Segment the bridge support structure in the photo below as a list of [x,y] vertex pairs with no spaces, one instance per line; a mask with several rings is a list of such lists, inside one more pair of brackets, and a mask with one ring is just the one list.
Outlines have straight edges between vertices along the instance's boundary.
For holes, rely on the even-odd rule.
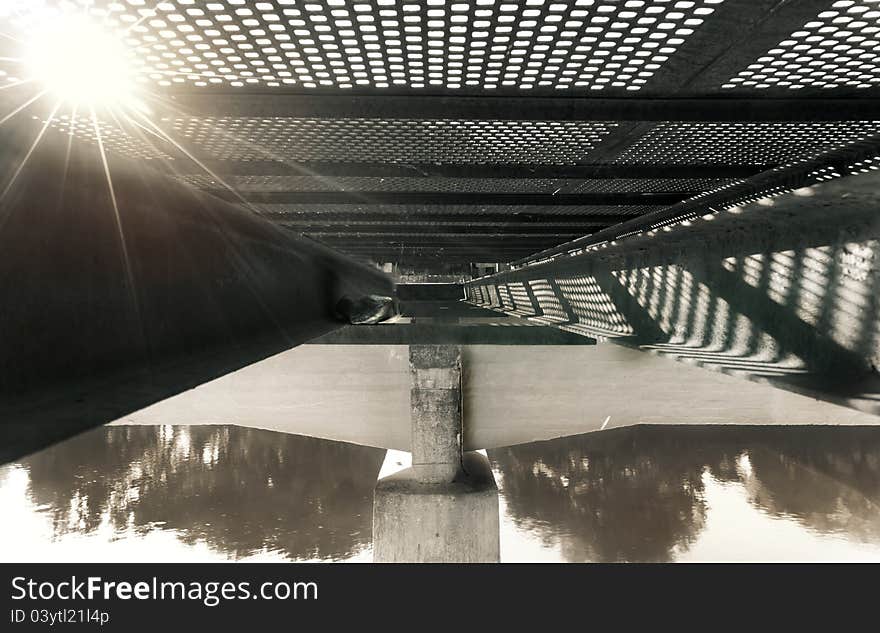
[[116,419],[340,328],[350,320],[336,310],[342,299],[392,295],[392,281],[380,271],[285,230],[255,212],[157,175],[136,161],[103,153],[97,148],[48,136],[35,145],[26,130],[4,130],[0,136],[4,151],[0,159],[0,294],[3,298],[0,321],[4,341],[0,349],[0,462],[15,459],[72,435]]
[[880,414],[880,372],[880,294],[880,224],[876,212],[880,176],[874,172],[840,178],[780,195],[753,200],[666,227],[601,243],[575,246],[532,258],[521,267],[468,282],[464,288],[470,303],[573,332],[764,383],[876,415]]
[[498,491],[487,457],[477,452],[462,453],[461,347],[456,346],[410,345],[412,447],[412,467],[380,480],[374,491],[373,520],[374,562],[498,562],[500,557]]

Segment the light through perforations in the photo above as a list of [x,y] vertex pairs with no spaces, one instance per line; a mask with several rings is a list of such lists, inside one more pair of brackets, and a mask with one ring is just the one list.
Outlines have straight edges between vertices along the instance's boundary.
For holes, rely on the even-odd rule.
[[116,154],[130,158],[147,160],[160,159],[170,160],[172,156],[161,148],[165,144],[153,135],[136,134],[130,129],[123,129],[117,121],[108,121],[98,117],[94,119],[87,113],[81,112],[77,115],[72,113],[60,113],[48,122],[50,130],[66,134],[88,143],[97,144],[99,139],[104,150],[111,154]]
[[660,123],[643,135],[616,159],[617,163],[680,164],[712,164],[775,165],[797,160],[804,160],[823,152],[834,150],[870,137],[880,133],[880,121],[857,121],[851,122],[731,123]]
[[831,167],[826,167],[811,174],[819,183],[841,177],[845,175],[852,175],[865,174],[874,171],[880,170],[880,156],[873,156],[875,157],[864,158],[849,165],[842,169]]
[[268,0],[170,0],[153,3],[146,0],[94,0],[89,11],[99,13],[109,25],[127,29],[126,44],[137,52],[139,78],[163,85],[295,86],[309,88],[373,88],[504,89],[639,90],[723,0]]
[[[258,212],[268,214],[324,214],[331,219],[333,214],[370,213],[398,214],[415,218],[420,215],[451,214],[498,216],[513,218],[524,211],[523,206],[505,205],[433,205],[353,204],[268,204],[258,203],[253,205]],[[530,205],[527,213],[562,218],[569,215],[593,215],[616,214],[637,216],[664,208],[656,205],[586,205],[556,206]]]
[[[240,192],[289,191],[407,192],[468,193],[539,193],[547,194],[610,193],[681,191],[702,191],[726,182],[726,180],[708,179],[566,179],[536,178],[472,178],[438,177],[319,177],[292,175],[278,175],[252,176],[228,176],[224,180]],[[221,186],[209,175],[187,175],[178,177],[187,183],[200,188],[216,188]]]
[[880,0],[839,0],[818,15],[723,85],[725,89],[741,88],[756,89],[780,88],[793,90],[806,88],[827,89],[845,87],[863,89],[880,85]]
[[703,178],[664,178],[642,179],[617,178],[613,179],[573,181],[563,190],[567,193],[617,193],[677,191],[700,192],[730,182],[725,179]]
[[170,124],[176,137],[185,140],[203,155],[218,159],[239,160],[260,160],[417,163],[537,163],[570,164],[582,162],[616,124],[602,122],[449,120],[269,118],[206,118],[188,117],[173,119]]

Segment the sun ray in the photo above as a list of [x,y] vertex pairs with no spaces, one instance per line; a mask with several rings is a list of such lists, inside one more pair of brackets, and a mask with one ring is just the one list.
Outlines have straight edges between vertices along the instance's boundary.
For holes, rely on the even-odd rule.
[[[144,12],[139,19],[135,22],[124,28],[123,33],[127,35],[132,29],[140,25],[143,21],[147,19],[156,17],[158,14],[158,7],[162,0],[155,3],[152,9],[147,9],[143,10]],[[151,13],[147,13],[148,10]]]
[[[240,251],[240,247],[226,236],[225,232],[221,230],[220,235],[229,248],[229,252],[235,258],[235,266],[247,281],[246,286],[254,299],[282,336],[292,344],[295,340],[288,332],[276,315],[257,290],[258,284],[252,281],[255,277],[254,273],[246,258]],[[149,126],[156,130],[159,135],[231,192],[251,212],[259,214],[258,210],[249,202],[242,197],[237,191],[218,176],[163,130],[141,112],[136,112]]]
[[68,132],[67,144],[65,154],[63,175],[61,189],[61,196],[63,197],[64,188],[66,184],[67,176],[70,162],[70,158],[72,154],[73,144],[75,136],[73,131],[76,125],[76,120],[78,112],[78,104],[74,103],[72,107]]
[[43,90],[33,97],[24,103],[20,105],[15,109],[11,112],[4,116],[0,121],[0,125],[2,125],[26,108],[45,95],[48,91]]
[[59,101],[54,107],[51,113],[47,118],[32,144],[19,165],[16,169],[6,186],[0,195],[1,202],[8,194],[39,144],[48,128],[52,122],[56,113],[60,108],[63,102]]
[[[148,128],[131,117],[131,116],[123,112],[124,116],[125,122],[137,128],[141,131],[165,143],[167,142],[165,137]],[[115,112],[111,109],[110,113],[120,129],[127,133],[122,122],[117,116]],[[146,139],[142,139],[146,142]]]
[[[250,202],[243,198],[238,191],[227,183],[184,147],[142,112],[134,110],[134,114],[141,118],[146,126],[155,130],[156,135],[170,144],[240,200],[242,205],[252,212],[258,214],[260,213]],[[292,342],[293,340],[276,316],[270,306],[265,302],[256,289],[257,284],[249,281],[247,286],[253,297],[273,323],[280,334]],[[246,279],[250,280],[255,277],[245,257],[240,253],[237,245],[227,239],[221,231],[221,235],[228,245],[231,253],[235,259],[235,265]],[[137,121],[132,119],[132,123],[137,124]],[[132,118],[127,114],[127,118]]]
[[248,201],[233,187],[227,183],[190,152],[147,117],[140,113],[138,113],[148,125],[157,131],[161,137],[165,139],[190,160],[202,169],[236,197],[244,206],[255,213],[259,211]]
[[5,90],[11,88],[34,82],[32,79],[26,79],[24,80],[19,80],[13,83],[8,84],[4,86],[0,86],[0,90]]
[[[249,148],[266,158],[289,166],[301,175],[313,178],[332,188],[341,188],[340,182],[336,178],[319,173],[294,163],[256,143],[237,136],[223,129],[213,128],[213,131],[217,134]],[[180,110],[177,104],[158,97],[153,98],[160,104],[161,109],[173,111],[178,116],[190,116],[189,114]],[[217,178],[211,171],[205,170],[208,175]],[[199,167],[204,168],[202,164],[194,161]],[[367,198],[363,197],[364,202],[368,202]]]
[[135,283],[120,213],[108,161],[104,147],[97,116],[94,108],[90,106],[90,112],[98,148],[112,206],[126,275],[128,283],[130,298],[137,322],[141,338],[141,343],[145,343],[145,337]]
[[[54,116],[63,103],[59,101],[54,107],[51,114],[46,120],[43,126],[29,149],[0,195],[0,205],[11,190],[35,150],[38,146],[45,133],[53,120]],[[5,224],[13,214],[10,210],[0,215],[0,230]]]

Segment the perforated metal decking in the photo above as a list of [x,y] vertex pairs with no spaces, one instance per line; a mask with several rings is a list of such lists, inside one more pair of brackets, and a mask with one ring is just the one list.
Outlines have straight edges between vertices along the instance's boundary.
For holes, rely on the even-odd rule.
[[[510,262],[578,240],[576,248],[845,174],[874,168],[880,136],[880,2],[873,0],[422,0],[270,0],[93,0],[84,10],[124,36],[138,79],[147,93],[152,127],[129,117],[101,116],[97,126],[106,151],[142,161],[168,176],[240,203],[274,221],[359,257],[429,266],[434,262]],[[94,142],[98,138],[92,119],[58,111],[47,121],[50,129]],[[4,16],[4,33],[27,32],[34,18],[14,13]],[[16,82],[15,62],[4,63],[2,79]],[[61,9],[76,2],[48,1]]]

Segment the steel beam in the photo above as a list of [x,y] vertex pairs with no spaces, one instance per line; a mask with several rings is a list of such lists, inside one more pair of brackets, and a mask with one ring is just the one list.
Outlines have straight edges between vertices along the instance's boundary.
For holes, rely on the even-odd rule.
[[422,224],[426,225],[443,224],[455,225],[462,224],[478,226],[547,223],[558,226],[607,226],[636,218],[638,214],[589,213],[567,214],[553,214],[524,212],[504,213],[492,212],[452,213],[411,211],[402,206],[400,212],[373,212],[366,210],[348,213],[333,211],[295,212],[262,212],[262,217],[290,227],[301,225],[332,226],[348,224]]
[[507,231],[490,228],[485,228],[473,230],[451,230],[447,228],[439,227],[437,231],[420,231],[416,232],[396,229],[381,229],[369,231],[342,231],[338,230],[330,231],[307,231],[310,236],[321,241],[345,240],[370,241],[382,240],[401,241],[408,241],[413,238],[422,241],[431,242],[452,239],[480,239],[488,243],[501,239],[555,240],[560,241],[583,235],[581,231],[566,231],[548,230],[527,231],[519,228]]
[[[341,244],[354,244],[360,246],[374,245],[387,246],[403,244],[439,245],[447,244],[455,246],[474,244],[490,247],[520,244],[536,246],[542,244],[557,244],[566,239],[570,234],[558,236],[537,234],[483,235],[464,235],[456,233],[435,234],[423,232],[413,233],[379,234],[366,235],[362,234],[326,234],[320,237],[320,242],[332,245]],[[314,239],[316,234],[310,234]]]
[[579,236],[608,224],[588,225],[568,223],[564,224],[550,223],[517,223],[437,224],[431,223],[391,222],[393,223],[369,224],[296,224],[280,223],[286,228],[297,233],[303,233],[315,236],[337,235],[341,236],[353,234],[364,235],[419,234],[427,235],[446,234],[468,235],[477,234],[486,236],[516,234],[538,235],[543,234]]
[[847,121],[880,119],[880,100],[875,97],[747,98],[723,95],[706,97],[668,98],[518,97],[514,96],[336,95],[294,93],[276,89],[261,91],[217,89],[203,89],[198,91],[184,91],[168,94],[177,109],[164,112],[164,118],[186,118],[187,113],[200,117],[278,117],[334,119],[354,118],[358,119],[560,121],[658,121],[697,122]]
[[667,205],[674,204],[695,195],[695,192],[609,193],[565,194],[503,193],[394,192],[292,191],[241,191],[238,196],[227,190],[211,189],[210,193],[224,200],[237,201],[242,198],[250,203],[271,204],[380,204],[419,205],[427,204],[480,206],[486,205],[538,206],[638,205]]
[[[537,164],[453,164],[407,163],[357,163],[316,161],[312,162],[284,162],[272,160],[239,161],[203,158],[199,161],[213,173],[230,176],[263,176],[290,175],[321,178],[350,177],[406,177],[492,179],[619,179],[623,178],[644,179],[730,179],[750,177],[774,166],[768,165],[693,164],[689,165],[665,164],[593,164],[571,165]],[[205,175],[204,168],[183,158],[168,164],[151,160],[152,166],[161,171],[178,175]]]
[[874,159],[880,152],[880,134],[861,142],[782,168],[767,171],[747,180],[703,196],[693,198],[667,208],[647,213],[577,240],[535,253],[525,258],[512,262],[513,266],[523,266],[579,251],[588,247],[609,242],[662,227],[683,220],[761,198],[768,195],[810,186],[822,182],[831,173],[847,174],[860,171],[854,165],[860,161]]
[[463,245],[449,244],[378,244],[374,243],[368,244],[350,243],[346,244],[336,244],[335,248],[345,253],[356,253],[363,256],[382,258],[382,261],[392,261],[401,256],[413,256],[417,255],[436,264],[439,261],[446,262],[446,257],[451,254],[466,255],[469,262],[502,262],[507,260],[493,258],[501,255],[508,256],[516,253],[523,254],[535,249],[527,244],[512,245],[486,244]]

